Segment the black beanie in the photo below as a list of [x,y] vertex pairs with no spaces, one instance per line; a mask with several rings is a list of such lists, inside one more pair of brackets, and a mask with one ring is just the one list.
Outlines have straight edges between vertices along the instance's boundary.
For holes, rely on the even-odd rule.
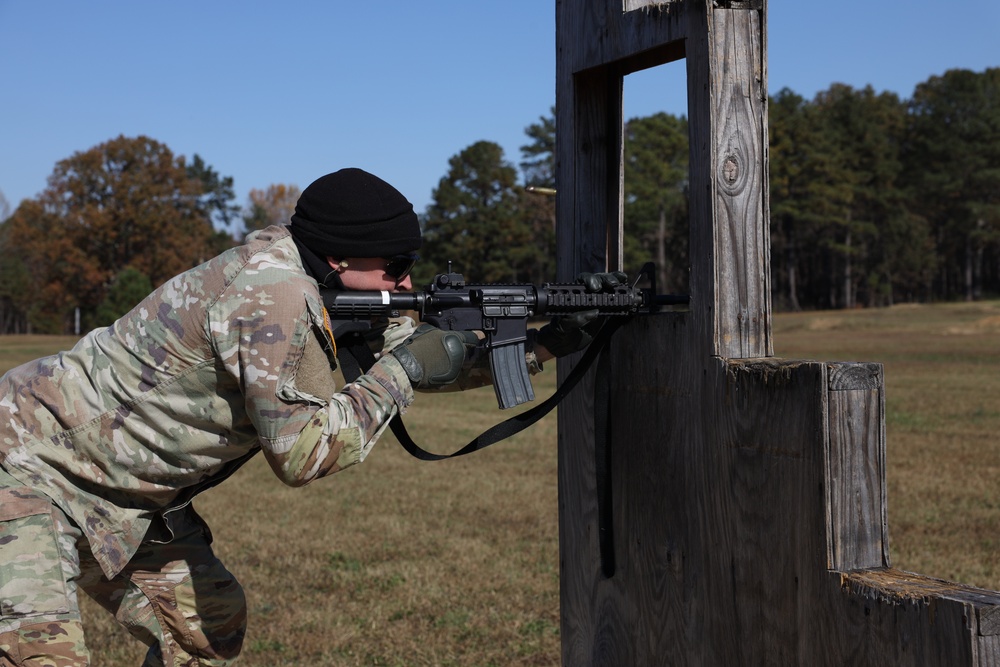
[[297,202],[290,226],[290,232],[307,247],[318,254],[337,258],[354,257],[385,257],[417,251],[422,242],[418,219],[410,202],[394,187],[374,175],[357,168],[346,168],[317,179],[304,190]]

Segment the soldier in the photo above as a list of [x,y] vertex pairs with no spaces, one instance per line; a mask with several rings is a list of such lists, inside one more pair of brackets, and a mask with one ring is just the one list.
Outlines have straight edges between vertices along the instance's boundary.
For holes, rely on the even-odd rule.
[[[273,226],[248,236],[245,243],[166,282],[110,327],[89,332],[72,350],[16,367],[0,379],[0,665],[89,665],[76,595],[80,588],[109,610],[128,631],[150,647],[143,665],[229,665],[240,654],[247,612],[241,586],[211,551],[211,531],[190,503],[199,492],[222,481],[260,450],[280,480],[296,487],[363,461],[392,417],[405,411],[414,399],[414,389],[467,388],[489,382],[488,371],[471,362],[471,345],[461,333],[443,331],[405,318],[376,322],[369,340],[378,360],[366,374],[338,389],[333,379],[334,345],[317,286],[359,290],[405,290],[422,239],[413,206],[390,184],[360,169],[344,169],[320,178],[302,192],[289,226]],[[565,319],[543,327],[525,361],[534,373],[544,359],[578,350],[590,342],[578,319]]]

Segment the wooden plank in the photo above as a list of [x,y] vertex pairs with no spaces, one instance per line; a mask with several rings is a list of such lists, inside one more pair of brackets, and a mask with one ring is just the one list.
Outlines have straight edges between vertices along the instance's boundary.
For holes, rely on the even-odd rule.
[[[647,3],[633,10],[625,10],[624,0],[594,0],[570,3],[566,0],[556,2],[557,30],[557,60],[563,60],[572,72],[581,72],[620,63],[636,55],[671,42],[680,42],[686,39],[688,22],[685,16],[688,6],[702,3],[706,0],[680,0],[664,3]],[[559,41],[560,35],[573,36],[573,43]]]
[[[612,466],[617,570],[612,580],[601,579],[596,561],[596,539],[575,546],[576,563],[564,562],[563,577],[580,575],[581,564],[596,579],[587,595],[580,584],[573,599],[563,598],[565,620],[573,619],[571,644],[564,653],[564,665],[654,665],[673,655],[679,664],[795,664],[800,637],[796,620],[809,606],[798,592],[803,578],[825,573],[825,533],[808,527],[823,525],[821,400],[826,390],[822,363],[731,362],[677,356],[659,365],[634,350],[687,349],[692,331],[687,312],[634,320],[615,340],[611,365],[612,427]],[[588,510],[588,523],[594,531],[594,517]],[[609,633],[624,632],[611,640]]]
[[687,55],[690,147],[691,275],[691,306],[711,354],[729,358],[765,357],[772,355],[768,226],[765,213],[768,209],[765,160],[767,145],[766,69],[764,65],[762,12],[711,8],[701,5],[691,5],[687,11],[691,23],[685,48]]
[[976,639],[975,656],[974,667],[986,667],[1000,665],[1000,636],[995,635],[991,636],[980,636]]
[[862,390],[871,389],[877,390],[883,388],[883,371],[882,364],[876,363],[852,362],[854,363],[829,363],[828,368],[828,382],[830,391]]
[[[621,266],[622,157],[623,133],[621,113],[622,97],[622,81],[615,71],[606,68],[575,73],[562,62],[557,68],[557,164],[559,176],[556,201],[557,223],[557,265],[559,280],[572,280],[580,271],[600,271]],[[558,40],[560,52],[577,49],[577,40]]]
[[888,568],[879,568],[845,573],[830,572],[826,604],[817,604],[810,622],[816,633],[802,664],[841,664],[902,667],[951,667],[996,665],[997,635],[983,635],[980,629],[980,614],[992,614],[1000,603],[998,593]]
[[[580,272],[606,269],[610,234],[615,255],[620,252],[620,231],[621,79],[605,68],[581,72],[572,65],[580,59],[576,52],[589,49],[591,40],[577,39],[598,3],[570,4],[557,1],[557,69],[556,76],[557,150],[557,277],[564,281],[572,280]],[[615,614],[604,611],[616,607],[620,598],[615,582],[602,577],[597,538],[598,523],[594,448],[593,395],[594,369],[562,404],[558,414],[559,425],[560,563],[565,576],[560,576],[561,632],[564,665],[590,665],[597,646],[613,647],[626,636]],[[557,366],[561,382],[571,371],[574,359],[562,359]]]
[[[557,195],[557,270],[561,280],[572,280],[581,271],[602,271],[608,266],[609,238],[616,254],[620,246],[621,148],[621,79],[605,69],[578,74],[561,69],[557,89],[557,149],[559,172]],[[620,598],[615,582],[602,577],[597,537],[598,524],[593,419],[593,391],[595,375],[594,368],[559,409],[559,476],[561,507],[573,507],[573,515],[560,517],[560,561],[568,576],[560,577],[561,624],[564,664],[588,664],[596,646],[614,647],[625,635],[614,614],[599,611],[614,608]],[[574,359],[562,359],[557,367],[562,382],[573,368]]]
[[[680,355],[658,365],[634,350],[686,349],[691,334],[689,312],[633,321],[615,340],[611,368],[614,497],[617,571],[611,580],[600,577],[594,538],[575,556],[590,564],[590,596],[562,612],[565,618],[588,621],[575,625],[576,652],[566,652],[564,665],[726,664],[895,665],[996,665],[999,594],[885,569],[835,573],[828,571],[825,522],[831,478],[824,443],[844,438],[829,429],[872,434],[868,427],[855,431],[831,420],[825,402],[847,399],[850,409],[874,411],[868,389],[829,390],[829,363],[767,359],[738,361],[696,360]],[[564,576],[580,572],[566,562]]]
[[711,85],[713,52],[710,47],[707,3],[702,2],[688,6],[689,37],[686,41],[687,90],[689,115],[689,200],[690,234],[689,246],[691,262],[689,284],[692,324],[699,332],[694,339],[699,348],[689,351],[693,354],[718,355],[719,350],[715,311],[717,300],[716,264],[719,260],[715,245],[715,202],[713,128],[714,120],[710,112],[712,108],[713,90]]
[[668,369],[655,369],[646,356],[629,354],[628,349],[637,345],[645,349],[669,349],[672,343],[680,344],[685,338],[685,314],[675,313],[638,320],[619,334],[612,351],[611,394],[611,470],[616,563],[615,577],[622,592],[618,611],[627,632],[625,644],[614,653],[603,648],[594,665],[653,665],[671,653],[679,655],[690,640],[683,635],[683,620],[692,612],[678,592],[700,578],[696,573],[700,568],[682,537],[689,517],[676,512],[695,482],[687,476],[697,470],[684,464],[684,448],[677,445],[689,440],[692,422],[677,418],[678,406],[692,407],[699,400],[685,381],[687,364],[681,362]]
[[[563,665],[589,665],[597,634],[597,619],[606,615],[600,612],[606,605],[602,601],[614,597],[600,573],[597,527],[598,523],[594,447],[593,392],[578,389],[563,402],[558,413],[558,480],[560,504],[559,537],[560,567],[561,632]],[[593,387],[593,368],[582,384]]]
[[828,442],[827,460],[828,524],[829,569],[844,570],[889,566],[888,525],[886,509],[886,481],[883,376],[881,365],[865,363],[831,363],[827,365],[828,379]]
[[[906,602],[918,603],[925,606],[928,600],[934,599],[940,602],[953,602],[968,605],[974,609],[992,609],[1000,603],[1000,593],[891,568],[875,568],[839,574],[841,590],[851,593],[866,601],[878,601],[894,605]],[[966,621],[978,634],[978,629],[974,625],[976,615],[974,611]],[[933,614],[935,610],[926,609],[927,613]]]
[[[572,251],[579,263],[576,271],[605,271],[609,264],[609,238],[620,239],[622,199],[622,140],[623,134],[621,116],[622,80],[606,69],[576,75],[575,80],[575,124],[576,130],[574,151],[576,176],[574,180],[575,212],[574,228],[577,232],[576,244]],[[613,244],[619,254],[620,243],[619,239]]]
[[[1000,665],[1000,595],[889,569],[885,507],[884,396],[881,365],[771,360],[767,181],[766,0],[685,0],[655,5],[641,0],[557,0],[557,199],[559,279],[617,264],[620,250],[621,185],[621,78],[626,72],[687,55],[691,163],[691,311],[634,319],[615,338],[606,372],[592,373],[559,410],[560,549],[563,661],[564,665],[978,665]],[[607,413],[615,572],[601,572],[594,414]],[[594,405],[594,383],[608,382],[610,405]],[[559,361],[559,377],[566,378],[572,359]]]
[[725,663],[708,660],[702,664],[798,665],[798,647],[804,639],[796,619],[810,612],[809,599],[801,594],[804,583],[821,568],[825,554],[825,536],[810,527],[822,521],[824,509],[821,462],[823,427],[821,406],[824,390],[822,364],[761,359],[727,363],[725,381],[715,380],[714,410],[702,408],[710,417],[703,426],[707,450],[725,448],[733,452],[728,460],[717,454],[710,462],[717,486],[709,487],[697,502],[719,506],[715,520],[725,526],[721,531],[732,535],[730,544],[722,543],[728,552],[714,553],[717,537],[710,538],[703,547],[718,579],[729,574],[729,586],[715,591],[712,597],[716,605],[732,600],[735,618],[731,622],[736,659]]
[[715,68],[710,77],[712,92],[710,115],[714,118],[712,138],[714,193],[716,272],[715,330],[718,354],[731,359],[771,356],[768,226],[764,217],[767,193],[763,163],[767,144],[766,99],[762,47],[762,27],[758,11],[715,9],[710,12],[711,58]]
[[[587,16],[589,6],[582,13],[563,11],[566,5],[557,5],[557,50],[561,55],[557,64],[557,263],[559,280],[572,280],[581,271],[602,271],[610,264],[620,267],[621,227],[621,77],[606,69],[577,73],[570,65],[572,53],[588,41],[574,39],[567,26]],[[597,504],[594,451],[593,406],[594,370],[559,409],[559,477],[561,507],[573,507],[572,516],[560,516],[560,568],[569,574],[560,578],[561,626],[564,664],[588,665],[598,646],[613,647],[626,635],[613,614],[600,611],[615,607],[620,596],[615,582],[602,577],[597,538]],[[573,359],[563,359],[558,366],[561,382],[572,369]]]
[[988,636],[1000,635],[1000,606],[983,606],[977,608],[977,619],[979,623],[979,635]]

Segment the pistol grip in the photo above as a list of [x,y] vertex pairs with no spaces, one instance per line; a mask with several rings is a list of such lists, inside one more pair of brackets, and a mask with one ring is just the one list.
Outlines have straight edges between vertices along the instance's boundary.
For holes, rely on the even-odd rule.
[[507,409],[531,400],[535,398],[525,360],[525,352],[524,341],[495,347],[490,350],[490,361],[493,378],[493,384],[500,409]]

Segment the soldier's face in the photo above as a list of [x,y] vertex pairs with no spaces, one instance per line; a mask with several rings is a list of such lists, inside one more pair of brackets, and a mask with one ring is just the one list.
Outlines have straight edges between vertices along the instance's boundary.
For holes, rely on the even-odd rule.
[[345,258],[346,266],[342,266],[339,260],[329,259],[331,266],[339,272],[339,276],[345,287],[350,290],[403,291],[412,289],[412,280],[408,275],[397,284],[397,279],[386,272],[387,259],[383,258]]

